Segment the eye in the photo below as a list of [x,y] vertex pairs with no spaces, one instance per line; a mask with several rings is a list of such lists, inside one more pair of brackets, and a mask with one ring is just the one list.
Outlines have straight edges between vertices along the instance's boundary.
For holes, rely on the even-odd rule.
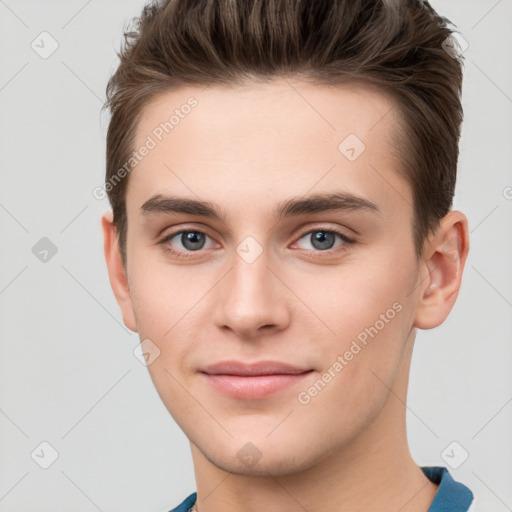
[[[168,235],[160,242],[166,252],[169,252],[179,257],[190,257],[187,253],[196,252],[209,247],[205,247],[206,239],[213,240],[204,232],[199,230],[184,229]],[[176,239],[174,243],[172,241]]]
[[338,247],[353,243],[354,241],[342,233],[332,229],[316,228],[318,229],[311,230],[303,234],[299,240],[304,239],[311,244],[312,248],[302,247],[304,250],[325,252],[334,248],[335,241],[337,236],[342,242],[335,247]]
[[[186,258],[195,257],[194,253],[199,252],[203,249],[207,249],[215,246],[216,244],[208,234],[200,230],[194,229],[181,229],[164,237],[159,243],[165,252],[169,253],[179,258]],[[331,229],[325,229],[320,227],[303,233],[298,241],[305,239],[313,248],[299,246],[299,248],[314,253],[328,252],[339,247],[342,250],[347,248],[347,246],[354,243],[354,241],[339,231]],[[335,246],[336,236],[340,240],[339,244]]]

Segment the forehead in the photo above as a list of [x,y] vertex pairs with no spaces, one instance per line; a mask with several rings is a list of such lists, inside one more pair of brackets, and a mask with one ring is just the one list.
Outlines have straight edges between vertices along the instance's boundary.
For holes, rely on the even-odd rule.
[[[399,119],[395,100],[375,85],[355,79],[336,85],[315,85],[308,82],[282,78],[277,78],[267,82],[247,81],[242,85],[191,86],[174,89],[158,94],[142,110],[136,133],[136,146],[141,145],[148,133],[160,141],[172,132],[175,137],[192,129],[197,138],[205,142],[218,132],[225,131],[239,140],[248,134],[252,137],[279,133],[282,137],[291,138],[332,138],[334,142],[347,133],[355,133],[365,142],[372,143],[374,138],[380,138],[384,133],[389,135],[390,129]],[[257,130],[264,127],[263,132]]]
[[[140,206],[150,194],[169,193],[213,199],[217,197],[225,202],[255,198],[257,194],[261,199],[282,198],[284,192],[291,194],[325,191],[338,185],[351,193],[382,196],[381,201],[394,200],[392,191],[383,192],[384,181],[403,180],[396,171],[399,165],[392,139],[399,121],[398,111],[393,99],[374,86],[356,81],[334,86],[314,85],[306,82],[282,78],[266,82],[248,82],[244,85],[197,87],[182,87],[159,94],[142,111],[136,132],[134,151],[146,145],[151,147],[130,173],[127,196]],[[403,183],[390,183],[391,187],[403,187]]]

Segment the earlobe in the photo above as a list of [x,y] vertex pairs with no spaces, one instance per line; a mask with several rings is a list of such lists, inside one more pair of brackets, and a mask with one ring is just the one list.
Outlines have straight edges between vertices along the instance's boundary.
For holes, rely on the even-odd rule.
[[113,213],[110,211],[104,214],[101,220],[104,239],[104,253],[111,286],[122,313],[124,323],[128,328],[134,332],[138,332],[135,319],[126,270],[123,264],[119,249],[117,237],[117,231],[113,221]]
[[430,329],[438,326],[445,320],[453,307],[459,291],[464,267],[469,249],[469,233],[466,217],[461,212],[451,211],[443,218],[435,235],[426,245],[424,254],[427,255],[423,261],[426,269],[426,275],[423,286],[420,286],[420,293],[415,318],[415,327],[422,329]]

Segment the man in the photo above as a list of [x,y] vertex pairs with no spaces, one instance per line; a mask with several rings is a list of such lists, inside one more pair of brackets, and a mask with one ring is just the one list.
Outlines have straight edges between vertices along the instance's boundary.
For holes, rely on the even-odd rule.
[[146,5],[134,31],[127,32],[119,66],[106,88],[111,116],[108,134],[106,187],[113,210],[102,217],[105,253],[111,284],[127,327],[139,333],[151,377],[165,406],[190,440],[197,488],[175,511],[221,512],[326,510],[400,512],[468,511],[474,496],[443,467],[418,467],[408,449],[405,418],[408,376],[416,329],[433,329],[446,319],[456,300],[468,251],[468,229],[465,214],[451,210],[456,174],[462,109],[460,101],[462,65],[448,43],[451,32],[427,2],[388,0],[200,0],[170,0]]

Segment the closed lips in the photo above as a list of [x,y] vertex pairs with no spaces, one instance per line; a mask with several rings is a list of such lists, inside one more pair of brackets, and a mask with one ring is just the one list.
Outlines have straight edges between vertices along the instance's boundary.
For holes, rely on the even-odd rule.
[[286,363],[273,361],[266,361],[249,364],[236,361],[224,361],[206,367],[199,371],[212,375],[254,376],[275,375],[296,375],[308,372],[313,370],[307,368],[294,366]]

